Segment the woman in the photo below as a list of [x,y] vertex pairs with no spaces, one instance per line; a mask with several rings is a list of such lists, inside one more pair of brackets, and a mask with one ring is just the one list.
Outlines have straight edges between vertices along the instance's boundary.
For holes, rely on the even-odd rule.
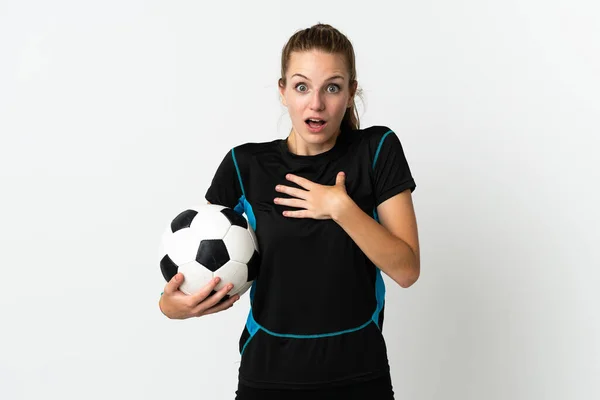
[[[319,24],[294,34],[283,49],[279,88],[283,104],[288,108],[293,128],[287,138],[261,143],[245,143],[228,152],[218,169],[206,194],[207,201],[245,213],[256,233],[262,257],[259,274],[250,292],[251,309],[240,339],[241,360],[237,399],[378,399],[394,399],[385,342],[382,333],[385,291],[381,271],[406,289],[419,278],[420,262],[417,228],[411,195],[416,186],[399,140],[393,131],[383,126],[359,129],[354,100],[357,88],[354,48],[344,35],[329,25]],[[160,302],[161,311],[171,318],[186,318],[214,313],[230,308],[239,296],[220,302],[231,288],[227,286],[210,296],[218,281],[212,283],[196,294],[187,296],[177,290],[182,278],[179,273],[166,286]]]

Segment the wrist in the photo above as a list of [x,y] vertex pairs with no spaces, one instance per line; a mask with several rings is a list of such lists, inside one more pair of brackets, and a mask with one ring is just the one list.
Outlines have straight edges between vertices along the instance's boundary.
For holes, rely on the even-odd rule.
[[334,221],[338,224],[343,221],[346,216],[347,215],[352,212],[352,210],[356,205],[350,196],[346,195],[341,197],[333,211],[331,217]]

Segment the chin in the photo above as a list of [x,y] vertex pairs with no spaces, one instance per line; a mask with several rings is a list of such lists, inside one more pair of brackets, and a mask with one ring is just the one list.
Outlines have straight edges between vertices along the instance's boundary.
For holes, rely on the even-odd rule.
[[334,135],[332,133],[326,132],[319,133],[315,133],[308,131],[304,131],[301,135],[305,142],[308,143],[315,145],[318,145],[326,143],[331,140],[331,139]]

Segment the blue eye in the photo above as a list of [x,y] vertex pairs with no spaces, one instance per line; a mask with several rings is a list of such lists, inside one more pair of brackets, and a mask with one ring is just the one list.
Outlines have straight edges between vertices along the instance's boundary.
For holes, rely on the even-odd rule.
[[330,91],[328,92],[332,93],[336,93],[339,92],[340,88],[337,84],[332,84],[328,86],[328,89],[334,87],[336,90],[332,92]]
[[[295,87],[297,91],[298,89],[298,88],[302,86],[306,87],[306,85],[302,83],[297,84]],[[301,90],[299,91],[303,92],[306,90]]]

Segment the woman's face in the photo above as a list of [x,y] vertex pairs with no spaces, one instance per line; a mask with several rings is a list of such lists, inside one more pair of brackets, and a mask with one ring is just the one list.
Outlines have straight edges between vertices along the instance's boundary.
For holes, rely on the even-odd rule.
[[[340,125],[347,108],[352,104],[353,96],[356,90],[356,83],[350,87],[349,82],[349,72],[343,56],[338,54],[330,54],[317,50],[302,52],[292,52],[286,76],[287,82],[285,88],[280,87],[283,104],[287,107],[296,136],[295,140],[304,142],[305,147],[315,150],[319,150],[334,142],[339,131]],[[309,119],[316,119],[320,122],[310,122]]]

